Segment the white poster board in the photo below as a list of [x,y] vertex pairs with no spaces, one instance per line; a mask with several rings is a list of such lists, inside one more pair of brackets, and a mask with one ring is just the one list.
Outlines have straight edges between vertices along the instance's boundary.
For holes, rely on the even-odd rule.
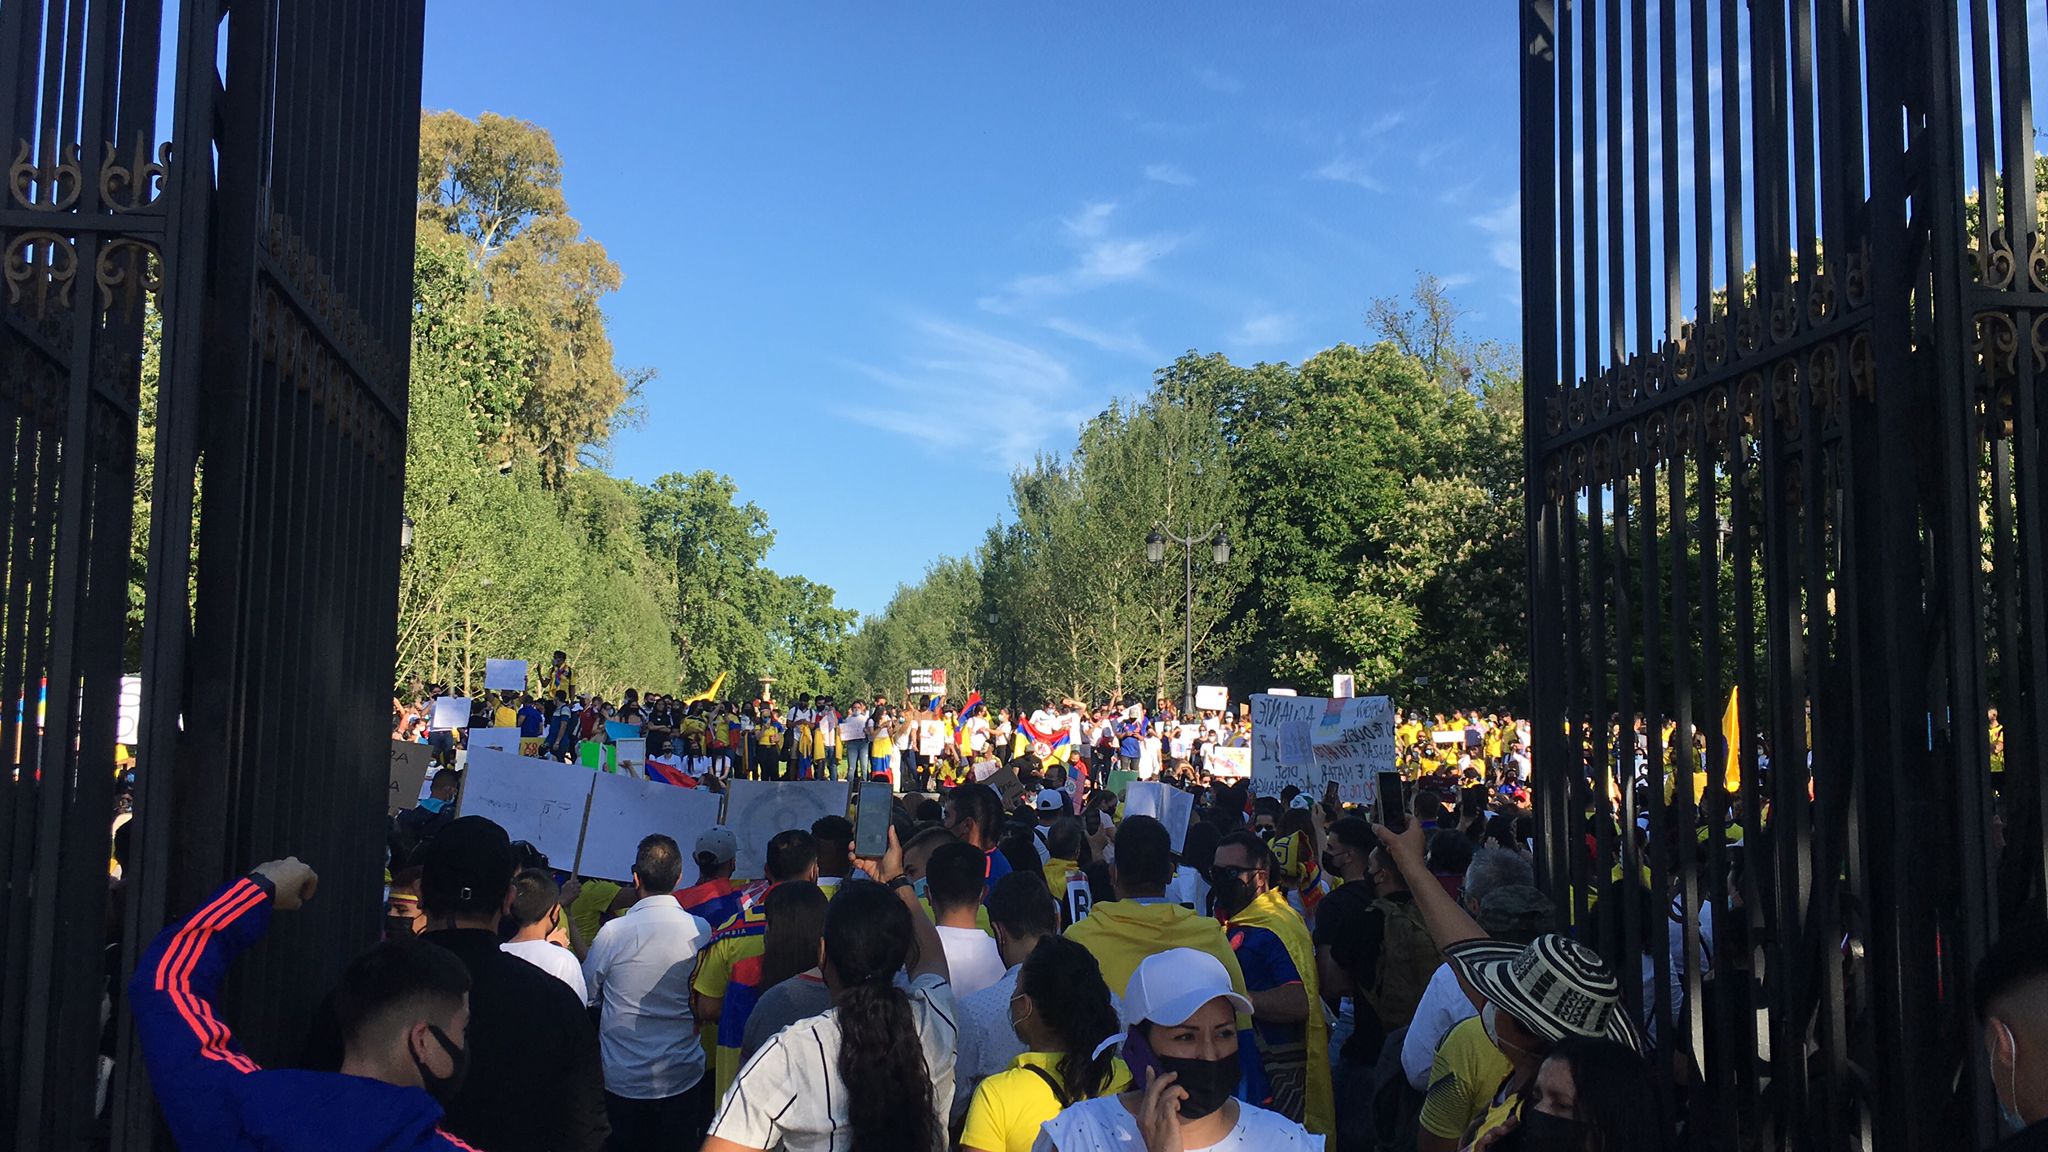
[[[684,788],[624,775],[594,773],[576,768],[592,781],[590,816],[584,837],[582,875],[628,883],[640,841],[657,832],[674,838],[687,861],[699,834],[718,823],[723,798],[707,790]],[[694,864],[685,869],[694,877]],[[551,859],[564,867],[568,862]]]
[[734,832],[738,842],[736,876],[748,879],[764,878],[766,848],[769,840],[780,831],[799,828],[808,831],[814,822],[825,815],[846,815],[849,807],[849,788],[845,782],[821,781],[774,782],[741,780],[730,783],[724,821]]
[[460,815],[482,815],[501,825],[513,841],[526,840],[548,856],[552,866],[567,869],[575,862],[585,809],[596,774],[582,767],[485,750],[471,752],[459,806]]
[[1353,674],[1347,673],[1340,673],[1332,676],[1331,698],[1352,698],[1356,696],[1355,681]]
[[1276,687],[1268,690],[1267,695],[1290,697],[1294,697],[1298,695],[1296,690],[1290,688]]
[[1289,785],[1312,795],[1320,795],[1322,780],[1312,749],[1311,727],[1321,715],[1327,700],[1268,693],[1252,695],[1250,705],[1252,723],[1250,776],[1254,795],[1278,795]]
[[142,689],[140,675],[125,675],[120,678],[119,696],[117,708],[117,721],[116,744],[133,747],[139,743],[139,731]]
[[1193,812],[1193,795],[1161,782],[1133,781],[1126,788],[1124,818],[1142,815],[1157,819],[1169,833],[1172,852],[1181,852]]
[[1211,776],[1222,779],[1243,779],[1251,775],[1251,747],[1240,747],[1211,746],[1208,751],[1204,767]]
[[509,728],[478,728],[470,730],[467,747],[472,751],[497,751],[516,756],[519,752],[520,733],[517,727]]
[[1228,691],[1226,686],[1204,685],[1196,687],[1196,709],[1203,711],[1222,711],[1228,708]]
[[487,659],[484,685],[487,690],[525,692],[529,690],[528,663],[522,659]]
[[468,728],[471,714],[471,702],[468,698],[446,697],[435,698],[430,727],[435,730],[454,730]]
[[1341,803],[1371,805],[1377,800],[1377,772],[1395,770],[1395,718],[1391,699],[1384,696],[1328,700],[1312,732],[1312,748],[1322,781],[1337,781]]
[[616,761],[621,771],[637,776],[645,776],[646,748],[647,741],[644,737],[615,741]]

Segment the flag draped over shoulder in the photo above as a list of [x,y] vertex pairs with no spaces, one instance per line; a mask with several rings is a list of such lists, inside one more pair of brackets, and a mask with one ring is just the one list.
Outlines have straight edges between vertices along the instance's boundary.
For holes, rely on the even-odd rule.
[[1054,729],[1040,729],[1027,718],[1020,720],[1020,730],[1030,742],[1034,754],[1042,761],[1048,762],[1066,759],[1069,755],[1072,735],[1070,726],[1062,725]]
[[955,743],[960,753],[965,756],[970,753],[970,732],[969,721],[983,710],[983,699],[981,694],[977,691],[970,694],[957,716],[954,737]]

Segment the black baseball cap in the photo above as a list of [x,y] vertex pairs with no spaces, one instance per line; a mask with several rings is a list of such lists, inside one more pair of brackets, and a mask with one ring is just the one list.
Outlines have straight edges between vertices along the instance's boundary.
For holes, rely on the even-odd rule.
[[461,909],[501,900],[510,885],[515,866],[511,842],[504,828],[485,817],[473,815],[455,819],[422,848],[421,903],[429,909]]

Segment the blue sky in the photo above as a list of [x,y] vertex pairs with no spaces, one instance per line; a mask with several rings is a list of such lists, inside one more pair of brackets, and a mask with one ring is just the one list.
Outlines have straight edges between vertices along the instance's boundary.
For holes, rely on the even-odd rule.
[[439,0],[428,6],[424,105],[525,117],[551,130],[564,157],[569,208],[624,269],[625,287],[606,305],[620,366],[656,368],[643,424],[614,441],[612,470],[640,479],[703,468],[730,474],[778,532],[773,566],[833,585],[843,604],[871,613],[937,556],[968,552],[1006,508],[1009,470],[1041,450],[1069,450],[1078,424],[1113,397],[1144,392],[1154,370],[1187,349],[1290,362],[1334,343],[1368,338],[1363,315],[1373,297],[1404,292],[1421,269],[1449,279],[1476,335],[1517,339],[1515,26],[1504,6],[1479,0],[1059,5],[598,3],[574,6]]

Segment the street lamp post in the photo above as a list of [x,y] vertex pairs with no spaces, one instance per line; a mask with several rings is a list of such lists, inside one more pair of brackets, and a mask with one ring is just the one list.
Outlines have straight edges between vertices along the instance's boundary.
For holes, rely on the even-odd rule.
[[1194,600],[1193,563],[1194,548],[1203,544],[1211,544],[1213,564],[1220,566],[1228,562],[1231,544],[1220,522],[1199,533],[1192,533],[1184,537],[1157,527],[1146,538],[1147,559],[1154,564],[1164,564],[1166,546],[1169,542],[1184,547],[1185,595],[1184,679],[1183,716],[1191,715],[1194,710],[1194,686],[1192,669],[1193,617]]

